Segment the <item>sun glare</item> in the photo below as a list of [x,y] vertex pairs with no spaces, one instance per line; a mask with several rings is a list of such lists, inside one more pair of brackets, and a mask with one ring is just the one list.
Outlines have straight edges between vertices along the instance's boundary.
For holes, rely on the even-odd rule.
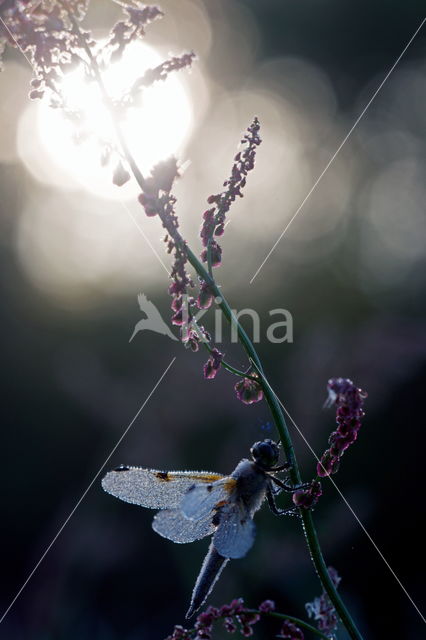
[[[52,166],[43,174],[49,176],[55,181],[54,171],[67,175],[78,186],[82,186],[89,191],[107,198],[126,198],[134,196],[138,189],[134,184],[119,188],[111,184],[114,163],[108,167],[101,167],[102,143],[107,143],[114,140],[114,132],[108,111],[104,105],[97,84],[86,80],[82,69],[77,69],[63,80],[63,92],[70,108],[83,113],[83,118],[78,121],[77,125],[64,116],[60,110],[51,109],[43,100],[38,106],[37,115],[38,134]],[[130,148],[142,172],[146,174],[155,163],[174,154],[179,154],[190,133],[193,115],[189,96],[178,74],[171,74],[165,81],[159,82],[144,91],[140,105],[127,110],[122,127]],[[164,59],[155,51],[143,43],[135,43],[128,47],[122,59],[108,68],[102,75],[109,95],[118,99],[146,69],[157,66]],[[37,175],[41,167],[29,167]]]

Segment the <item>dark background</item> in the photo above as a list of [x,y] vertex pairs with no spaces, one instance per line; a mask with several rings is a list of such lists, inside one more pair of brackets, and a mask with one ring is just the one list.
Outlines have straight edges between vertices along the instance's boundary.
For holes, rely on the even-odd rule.
[[[256,439],[275,436],[266,405],[244,406],[234,398],[232,375],[222,372],[214,382],[202,379],[203,353],[194,355],[161,335],[139,334],[129,348],[129,332],[139,318],[134,296],[141,289],[168,315],[167,281],[145,281],[128,291],[98,294],[90,305],[64,305],[33,285],[16,252],[16,226],[23,199],[37,186],[20,162],[0,165],[0,215],[1,233],[0,304],[2,354],[1,611],[5,610],[172,358],[177,360],[106,467],[124,463],[164,469],[208,469],[229,473]],[[294,344],[269,345],[263,337],[258,349],[274,388],[317,453],[324,449],[333,424],[333,412],[321,409],[329,376],[348,376],[369,393],[364,424],[358,441],[344,458],[336,483],[419,608],[424,607],[424,535],[419,522],[424,510],[424,415],[426,343],[424,337],[424,257],[407,253],[406,228],[424,234],[424,224],[413,225],[402,204],[394,238],[404,240],[406,260],[394,280],[388,275],[384,286],[369,286],[362,247],[365,225],[357,198],[367,178],[408,155],[417,172],[417,184],[424,184],[425,158],[426,34],[422,31],[397,68],[416,75],[405,96],[399,84],[401,108],[388,115],[387,100],[395,73],[341,154],[364,154],[369,133],[386,120],[390,132],[408,132],[414,146],[385,145],[363,155],[362,168],[354,171],[351,194],[341,212],[345,227],[322,253],[299,237],[294,249],[291,229],[251,287],[247,282],[285,224],[278,219],[269,236],[250,237],[250,229],[233,246],[233,257],[223,267],[219,279],[234,308],[255,307],[266,323],[269,309],[284,306],[294,317]],[[0,626],[1,638],[120,640],[164,638],[182,618],[207,545],[205,541],[179,547],[160,538],[149,528],[153,513],[116,501],[102,492],[98,478]],[[233,3],[206,2],[205,11],[213,27],[210,54],[203,63],[210,77],[231,92],[232,79],[220,49],[221,25],[225,30],[228,10],[249,12],[258,34],[254,59],[259,64],[278,56],[294,56],[317,65],[328,75],[336,97],[336,117],[343,127],[329,145],[332,153],[423,18],[423,2],[277,1]],[[314,515],[326,559],[342,575],[341,592],[366,638],[424,638],[424,624],[395,578],[332,486],[324,481],[324,496]],[[297,519],[275,519],[265,507],[256,518],[258,533],[255,546],[245,560],[230,562],[209,601],[217,606],[238,596],[253,606],[270,597],[281,611],[304,617],[304,604],[320,592]],[[291,429],[305,479],[312,475],[315,462],[295,429]],[[314,173],[306,192],[331,155],[319,156],[317,147],[304,151]],[[242,351],[234,344],[226,352],[235,366],[246,366]],[[383,263],[374,242],[368,251],[369,269]],[[274,637],[277,628],[258,625],[256,638]],[[316,192],[299,216],[315,216]],[[267,212],[251,207],[250,216],[267,216]],[[246,124],[243,120],[234,134],[235,142]],[[400,190],[409,194],[411,186],[402,180]],[[285,182],[276,199],[285,199]],[[241,70],[240,83],[250,72]]]

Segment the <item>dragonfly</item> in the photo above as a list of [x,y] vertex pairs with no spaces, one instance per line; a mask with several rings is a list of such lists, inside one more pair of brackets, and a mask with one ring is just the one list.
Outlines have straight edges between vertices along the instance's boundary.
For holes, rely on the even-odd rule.
[[287,463],[279,465],[279,445],[270,438],[253,444],[250,450],[250,459],[243,458],[229,476],[203,471],[163,471],[122,465],[107,473],[102,481],[103,489],[121,500],[147,508],[158,509],[152,524],[154,531],[165,538],[177,543],[189,543],[211,535],[212,540],[195,584],[186,618],[190,618],[206,601],[226,564],[230,560],[244,557],[252,546],[255,538],[255,525],[252,518],[266,499],[274,515],[297,514],[297,510],[294,506],[282,509],[277,506],[275,496],[282,490],[293,492],[308,485],[291,486],[275,475],[279,472],[288,471],[291,466]]

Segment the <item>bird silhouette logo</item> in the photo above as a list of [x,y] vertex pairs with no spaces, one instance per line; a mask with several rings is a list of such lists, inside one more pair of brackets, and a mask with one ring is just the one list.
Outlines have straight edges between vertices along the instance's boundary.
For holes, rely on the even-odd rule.
[[147,317],[138,321],[134,328],[134,330],[129,340],[130,343],[139,331],[149,330],[167,336],[171,339],[177,341],[178,339],[171,331],[167,324],[164,321],[155,305],[150,301],[148,299],[145,294],[140,293],[137,297],[139,306],[141,310]]

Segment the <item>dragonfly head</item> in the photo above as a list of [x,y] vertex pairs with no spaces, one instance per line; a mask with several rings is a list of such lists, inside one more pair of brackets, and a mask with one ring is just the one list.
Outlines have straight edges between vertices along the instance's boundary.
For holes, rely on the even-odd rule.
[[268,470],[273,468],[277,464],[279,457],[279,447],[272,439],[266,439],[265,440],[256,442],[251,448],[250,451],[253,461],[263,469]]

